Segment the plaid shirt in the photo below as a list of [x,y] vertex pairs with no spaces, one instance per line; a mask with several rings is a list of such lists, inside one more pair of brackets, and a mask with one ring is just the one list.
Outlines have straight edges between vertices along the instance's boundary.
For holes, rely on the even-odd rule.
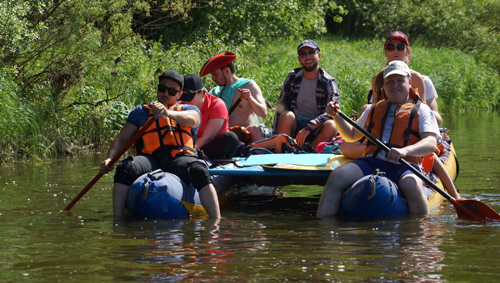
[[[339,95],[338,86],[336,80],[320,67],[318,73],[319,71],[318,81],[315,93],[317,105],[317,114],[318,116],[310,121],[311,124],[316,124],[323,123],[331,118],[325,114],[327,104],[331,101],[339,101]],[[294,111],[296,108],[297,99],[301,85],[302,79],[304,75],[303,68],[298,68],[291,71],[284,82],[279,98],[273,125],[273,132],[276,133],[280,114],[286,111]]]

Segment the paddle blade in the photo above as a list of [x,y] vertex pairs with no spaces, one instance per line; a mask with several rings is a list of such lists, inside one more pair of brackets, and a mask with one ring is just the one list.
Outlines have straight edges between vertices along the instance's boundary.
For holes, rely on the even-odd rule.
[[457,200],[452,198],[451,202],[454,206],[460,219],[468,220],[481,221],[485,221],[500,220],[500,214],[498,213],[486,204],[480,201],[476,200],[464,199]]

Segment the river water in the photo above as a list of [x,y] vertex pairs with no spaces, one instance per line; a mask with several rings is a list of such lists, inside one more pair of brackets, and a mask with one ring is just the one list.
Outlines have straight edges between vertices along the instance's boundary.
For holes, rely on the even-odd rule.
[[[339,219],[316,219],[314,215],[322,188],[314,186],[285,187],[281,191],[285,197],[276,198],[259,194],[227,200],[221,204],[223,219],[218,222],[203,218],[194,218],[182,220],[136,220],[119,223],[113,223],[111,207],[112,175],[105,176],[68,212],[60,212],[85,186],[96,174],[102,155],[97,154],[80,158],[52,160],[41,165],[23,164],[8,164],[0,168],[0,282],[165,282],[188,281],[261,282],[274,280],[296,282],[342,282],[361,281],[394,282],[496,281],[500,264],[500,223],[482,223],[459,220],[452,205],[446,202],[426,217],[408,217],[370,221],[350,221]],[[500,113],[459,113],[444,117],[444,125],[449,128],[460,161],[460,172],[456,184],[463,197],[478,199],[500,212],[500,148],[496,146],[500,136]]]

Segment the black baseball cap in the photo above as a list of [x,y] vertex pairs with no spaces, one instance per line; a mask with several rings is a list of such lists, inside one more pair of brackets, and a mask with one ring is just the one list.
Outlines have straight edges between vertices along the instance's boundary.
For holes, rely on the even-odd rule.
[[169,71],[165,71],[159,76],[159,80],[161,80],[165,78],[170,78],[180,83],[181,89],[182,90],[184,86],[184,77],[177,72],[172,70],[167,70]]
[[301,48],[305,47],[309,47],[316,50],[320,51],[319,45],[314,41],[312,40],[304,40],[298,45],[297,49],[297,53],[299,53]]
[[203,82],[200,77],[195,74],[188,74],[184,76],[184,82],[183,93],[180,99],[181,100],[187,102],[191,101],[194,97],[198,91],[203,90],[204,86]]

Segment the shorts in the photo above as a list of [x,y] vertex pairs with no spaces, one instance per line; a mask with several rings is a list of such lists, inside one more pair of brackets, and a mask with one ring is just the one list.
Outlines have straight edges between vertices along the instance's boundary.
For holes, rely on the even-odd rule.
[[[351,161],[356,164],[362,171],[365,176],[369,175],[374,173],[375,169],[379,169],[379,171],[385,172],[385,176],[392,181],[397,184],[402,177],[409,174],[413,174],[405,165],[393,163],[379,159],[370,157],[361,158]],[[411,165],[420,171],[420,167],[416,165],[412,164]]]
[[187,184],[192,184],[198,191],[208,184],[212,184],[212,179],[208,171],[206,164],[199,160],[195,156],[187,155],[178,155],[172,159],[166,159],[162,162],[154,158],[150,155],[139,155],[137,156],[130,157],[120,162],[116,169],[114,177],[114,182],[115,182],[131,186],[137,178],[144,174],[160,168],[165,172],[169,172],[176,175]]
[[224,132],[215,137],[210,141],[203,146],[200,150],[205,154],[208,159],[229,159],[234,156],[238,156],[242,152],[244,145],[243,143],[239,141],[238,136],[233,131],[227,131],[229,132]]
[[208,184],[213,184],[212,179],[208,171],[207,165],[196,157],[191,155],[183,155],[179,154],[172,160],[165,160],[160,167],[163,171],[172,173],[176,175],[180,178],[187,184],[191,184],[199,191]]
[[275,136],[273,133],[272,129],[267,128],[265,125],[265,124],[262,123],[258,125],[258,126],[261,131],[263,139],[269,138]]

